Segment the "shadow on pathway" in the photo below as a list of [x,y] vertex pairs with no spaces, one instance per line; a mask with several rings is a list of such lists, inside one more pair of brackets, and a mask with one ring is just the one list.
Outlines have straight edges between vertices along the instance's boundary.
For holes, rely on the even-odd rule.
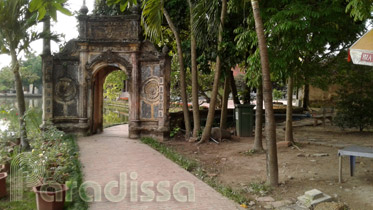
[[[96,183],[98,195],[96,195],[94,202],[90,203],[90,210],[138,210],[142,209],[161,210],[174,210],[178,209],[191,210],[225,210],[242,209],[237,204],[223,196],[206,184],[165,157],[163,155],[137,140],[128,139],[128,125],[121,125],[105,129],[102,134],[86,137],[79,138],[78,143],[80,150],[80,157],[83,167],[84,179],[92,183]],[[189,192],[196,192],[188,195],[185,185],[193,187]],[[118,185],[121,176],[122,182],[119,183],[123,189],[119,194]],[[104,193],[105,189],[111,193]],[[93,190],[89,189],[90,195]],[[112,190],[109,189],[112,183]]]

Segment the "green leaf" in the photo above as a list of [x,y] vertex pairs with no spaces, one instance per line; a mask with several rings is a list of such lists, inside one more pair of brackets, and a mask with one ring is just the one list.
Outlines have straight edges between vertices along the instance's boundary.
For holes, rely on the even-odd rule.
[[128,1],[123,4],[121,2],[120,6],[120,10],[123,12],[128,6]]
[[57,3],[53,3],[53,6],[60,12],[68,16],[72,16],[72,14],[68,9],[64,8],[61,4]]
[[57,12],[56,8],[52,8],[49,10],[49,14],[54,21],[57,21]]
[[43,19],[45,17],[46,13],[46,9],[44,7],[40,7],[38,10],[39,15],[38,13],[38,19],[39,21]]
[[43,1],[41,0],[33,0],[30,2],[29,9],[32,13],[33,12],[37,10],[42,7]]

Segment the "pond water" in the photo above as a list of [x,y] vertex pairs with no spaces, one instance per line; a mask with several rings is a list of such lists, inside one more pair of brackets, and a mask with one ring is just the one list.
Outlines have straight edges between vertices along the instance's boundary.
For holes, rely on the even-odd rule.
[[[113,125],[119,124],[123,124],[128,122],[128,109],[123,107],[124,106],[106,106],[105,104],[103,115],[104,113],[103,119],[104,117],[104,127],[107,127]],[[39,110],[39,114],[38,118],[42,119],[41,118],[42,101],[42,98],[25,98],[26,105],[26,109],[35,108],[33,109]],[[17,110],[16,105],[17,107],[16,98],[1,98],[0,96],[0,110],[3,110],[3,108]],[[7,129],[9,125],[9,120],[5,120],[4,118],[0,118],[0,131],[3,131]]]

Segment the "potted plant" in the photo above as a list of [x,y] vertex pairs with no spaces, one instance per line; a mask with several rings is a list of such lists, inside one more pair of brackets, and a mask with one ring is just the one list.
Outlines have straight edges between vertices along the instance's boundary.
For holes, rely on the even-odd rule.
[[36,159],[39,161],[37,168],[33,168],[30,173],[35,173],[39,178],[39,184],[33,187],[33,191],[36,195],[37,207],[38,210],[62,210],[64,206],[66,194],[68,188],[65,184],[68,178],[69,164],[69,159],[63,155],[67,154],[69,150],[68,146],[63,141],[64,133],[53,127],[47,127],[41,135],[32,142],[32,148],[31,155],[35,158],[30,158],[30,162]]
[[3,147],[1,151],[0,149],[0,163],[4,164],[2,166],[4,167],[0,167],[1,168],[0,172],[8,172],[9,174],[10,170],[11,154],[11,152],[8,147],[4,147],[4,149]]
[[0,172],[0,198],[5,197],[7,195],[6,184],[7,173],[6,172],[2,172],[1,174]]
[[34,191],[36,195],[37,207],[38,210],[63,210],[65,199],[67,189],[68,190],[67,186],[63,184],[53,183],[47,183],[39,186],[33,187],[33,191]]

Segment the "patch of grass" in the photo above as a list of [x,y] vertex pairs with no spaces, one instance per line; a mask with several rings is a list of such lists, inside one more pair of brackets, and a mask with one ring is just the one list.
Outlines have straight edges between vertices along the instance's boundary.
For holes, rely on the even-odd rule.
[[247,196],[245,190],[235,190],[229,186],[226,186],[219,182],[215,177],[211,177],[207,175],[207,174],[201,165],[197,161],[191,160],[183,156],[175,151],[171,148],[151,138],[142,138],[141,141],[146,144],[150,146],[161,153],[166,157],[179,165],[183,168],[190,172],[203,181],[212,187],[224,196],[234,201],[239,204],[243,204],[248,205],[251,200]]
[[[3,210],[35,210],[36,208],[36,202],[35,193],[31,192],[31,188],[30,191],[26,191],[24,192],[22,201],[14,201],[10,202],[9,200],[9,196],[8,196],[4,198],[0,199],[0,209]],[[9,193],[9,188],[8,191]]]
[[254,155],[252,154],[258,153],[258,152],[252,149],[250,150],[244,151],[243,154],[249,156]]
[[271,192],[272,190],[272,188],[268,185],[264,183],[250,183],[246,190],[247,191],[250,193],[262,196],[264,196]]
[[[73,169],[71,173],[70,174],[70,178],[68,182],[69,183],[77,182],[77,187],[79,188],[83,182],[82,166],[78,158],[79,150],[76,140],[76,137],[72,136],[73,135],[68,135],[67,139],[71,149],[70,151],[70,155],[75,158],[72,158],[73,164]],[[82,199],[77,189],[75,189],[71,192],[73,193],[72,198],[72,202],[67,202],[65,206],[67,210],[87,210],[88,208],[88,204],[84,201]],[[82,192],[82,196],[85,196],[85,192]],[[67,186],[70,187],[72,186]]]
[[189,160],[181,155],[170,148],[151,138],[142,138],[141,141],[146,144],[150,146],[161,153],[169,159],[176,163],[186,170],[190,172],[191,172],[197,168],[198,164],[196,161]]

